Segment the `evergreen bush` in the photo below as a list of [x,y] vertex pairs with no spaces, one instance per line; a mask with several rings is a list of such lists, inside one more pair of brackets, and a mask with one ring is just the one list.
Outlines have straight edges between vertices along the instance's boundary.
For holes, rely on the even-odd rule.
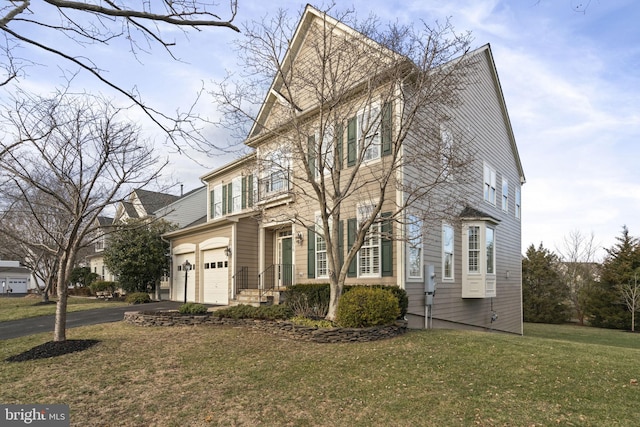
[[351,289],[342,295],[339,302],[336,315],[336,322],[339,326],[357,328],[388,325],[393,323],[400,316],[400,309],[398,300],[392,292],[378,287],[373,287],[359,286]]
[[188,303],[182,304],[179,308],[179,312],[182,314],[186,314],[199,315],[206,314],[208,311],[207,307],[202,304],[189,302]]
[[305,317],[311,319],[320,319],[325,317],[328,311],[330,296],[330,286],[327,282],[322,284],[299,284],[290,286],[284,294],[285,305],[289,307],[297,317]]
[[150,303],[151,299],[147,293],[141,292],[134,292],[136,293],[131,293],[126,295],[125,302],[126,302],[130,304],[137,304]]

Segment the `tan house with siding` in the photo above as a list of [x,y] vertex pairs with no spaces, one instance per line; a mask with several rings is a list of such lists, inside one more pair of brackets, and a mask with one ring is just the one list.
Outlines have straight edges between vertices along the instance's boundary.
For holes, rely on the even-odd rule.
[[[389,284],[405,289],[409,297],[408,319],[410,328],[435,327],[493,330],[522,334],[521,271],[521,187],[525,179],[490,47],[486,45],[467,54],[473,61],[472,83],[465,86],[454,109],[447,109],[447,121],[433,124],[433,118],[415,115],[418,124],[402,135],[401,124],[408,120],[408,79],[397,81],[385,74],[385,65],[395,64],[398,56],[314,8],[307,6],[284,59],[289,68],[274,80],[246,142],[253,153],[200,177],[208,191],[206,219],[166,235],[171,243],[172,267],[171,299],[225,305],[241,302],[278,301],[279,291],[296,283],[327,283],[331,275],[344,274],[346,284]],[[304,84],[286,78],[295,74],[297,64],[304,64],[307,74],[313,74],[314,39],[328,31],[378,57],[354,59],[377,64],[376,80],[363,72],[351,74],[348,95],[331,107],[331,122],[327,125],[325,105],[314,101],[312,90],[305,93]],[[474,154],[463,173],[448,170],[447,156],[455,151],[463,136],[468,138],[467,152]],[[434,181],[440,189],[425,199],[416,198]],[[363,242],[349,263],[343,262],[360,236]],[[334,193],[326,198],[315,191],[320,182]],[[423,216],[423,212],[448,211],[449,215]],[[330,259],[340,259],[337,270],[332,272]],[[367,93],[362,81],[377,82]],[[435,283],[435,294],[427,293],[429,282]],[[323,228],[322,215],[329,216],[327,228]],[[414,141],[403,145],[397,141]],[[440,201],[447,209],[436,206]]]

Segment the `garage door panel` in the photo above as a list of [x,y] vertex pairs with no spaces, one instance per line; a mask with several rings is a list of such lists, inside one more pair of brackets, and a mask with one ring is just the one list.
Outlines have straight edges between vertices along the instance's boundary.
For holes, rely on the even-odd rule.
[[220,248],[203,252],[203,270],[204,302],[211,304],[220,304],[224,305],[228,304],[229,298],[228,258],[224,253],[224,249]]
[[[194,253],[187,254],[182,254],[174,256],[174,276],[173,278],[175,301],[184,301],[185,271],[178,267],[183,265],[187,260],[191,263],[193,268],[195,257]],[[195,302],[195,272],[191,270],[187,272],[187,302]]]

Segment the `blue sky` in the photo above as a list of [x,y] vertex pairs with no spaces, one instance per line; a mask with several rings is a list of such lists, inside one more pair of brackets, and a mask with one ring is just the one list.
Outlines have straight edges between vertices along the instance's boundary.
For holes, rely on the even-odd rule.
[[[362,18],[372,13],[387,21],[406,23],[450,18],[458,31],[471,30],[475,47],[491,44],[527,181],[522,190],[523,205],[522,234],[523,252],[529,244],[541,244],[552,250],[561,249],[564,236],[576,230],[588,235],[592,233],[600,247],[611,247],[625,224],[633,236],[640,236],[640,51],[640,4],[635,0],[450,0],[428,1],[337,0],[338,9],[354,7]],[[212,28],[186,38],[176,33],[176,51],[184,62],[175,62],[158,50],[153,56],[141,55],[137,63],[122,49],[108,47],[90,48],[108,61],[103,65],[114,79],[139,88],[146,100],[170,113],[178,106],[186,108],[200,86],[221,78],[227,70],[237,69],[236,55],[229,42],[238,36],[229,30]],[[199,185],[199,176],[229,160],[230,156],[199,157],[202,166],[171,153],[173,177],[184,183],[186,191]],[[239,0],[239,12],[235,23],[259,18],[282,8],[297,14],[305,3],[280,0],[265,1]],[[27,89],[44,90],[59,82],[51,77],[62,73],[54,67],[32,69],[22,84]],[[94,91],[105,90],[90,76],[79,76],[73,84]],[[210,128],[210,138],[226,139],[225,133]],[[213,115],[214,106],[205,106],[205,110]],[[50,63],[44,54],[38,62]]]

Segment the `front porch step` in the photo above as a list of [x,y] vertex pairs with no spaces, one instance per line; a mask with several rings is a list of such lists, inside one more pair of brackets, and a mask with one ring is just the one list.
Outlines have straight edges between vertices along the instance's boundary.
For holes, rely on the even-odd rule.
[[245,305],[251,305],[257,307],[263,305],[270,305],[276,303],[276,304],[281,300],[280,293],[287,289],[281,288],[280,290],[272,292],[268,295],[260,297],[260,289],[245,289],[241,290],[239,294],[236,295],[236,299],[230,301],[229,305],[232,306],[244,304]]

